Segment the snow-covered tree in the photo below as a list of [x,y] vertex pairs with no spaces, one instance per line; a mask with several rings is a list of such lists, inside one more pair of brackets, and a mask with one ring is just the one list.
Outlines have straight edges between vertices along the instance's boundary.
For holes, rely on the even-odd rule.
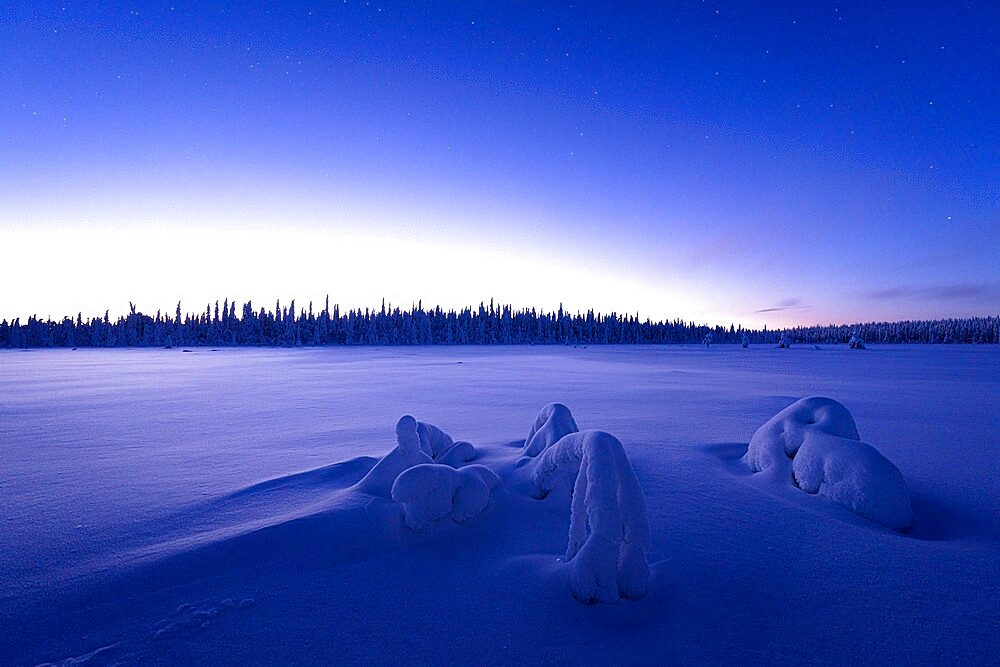
[[619,598],[636,599],[643,597],[647,591],[649,572],[646,555],[650,537],[644,498],[633,469],[620,442],[611,434],[600,431],[585,431],[568,434],[542,452],[536,460],[533,475],[534,494],[542,498],[556,486],[561,478],[574,477],[569,540],[564,560],[569,563],[571,586],[574,597],[583,602],[617,602]]
[[567,434],[579,431],[576,423],[570,411],[565,405],[558,403],[550,403],[542,408],[530,426],[528,436],[525,441],[524,449],[527,456],[536,456]]
[[910,498],[904,479],[898,468],[871,446],[861,441],[854,419],[846,407],[834,400],[822,397],[808,397],[795,402],[770,419],[755,432],[743,460],[753,472],[767,472],[779,480],[792,479],[797,487],[808,493],[823,495],[858,515],[895,530],[902,530],[911,525],[913,516]]

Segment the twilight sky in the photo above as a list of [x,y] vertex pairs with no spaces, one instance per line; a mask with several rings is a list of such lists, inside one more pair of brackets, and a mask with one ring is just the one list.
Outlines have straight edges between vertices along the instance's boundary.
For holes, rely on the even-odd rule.
[[276,300],[321,303],[326,293],[343,308],[416,303],[455,308],[490,300],[514,305],[639,313],[643,317],[754,326],[1000,314],[1000,2],[705,2],[694,0],[658,3],[448,2],[33,2],[15,0],[0,6],[0,319],[125,313],[131,300],[143,311],[198,311],[224,297],[271,308]]

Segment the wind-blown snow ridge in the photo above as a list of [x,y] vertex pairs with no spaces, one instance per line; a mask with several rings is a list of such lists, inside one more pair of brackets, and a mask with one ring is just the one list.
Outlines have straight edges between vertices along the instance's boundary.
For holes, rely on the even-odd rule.
[[744,461],[755,473],[771,469],[775,475],[784,476],[790,471],[796,486],[808,493],[823,495],[858,515],[895,530],[904,530],[912,524],[913,516],[909,493],[901,472],[872,446],[861,441],[853,416],[841,403],[825,397],[808,397],[800,400],[781,411],[757,430],[751,440]]
[[[611,434],[601,431],[590,430],[567,434],[542,451],[535,464],[533,482],[535,497],[543,497],[555,487],[561,477],[575,474],[568,545],[564,558],[571,566],[571,587],[575,598],[584,602],[616,603],[620,597],[635,600],[646,594],[650,574],[646,558],[650,535],[643,494],[621,442]],[[561,408],[563,423],[575,423],[565,406],[550,404],[543,409],[535,423],[550,423],[554,406]]]

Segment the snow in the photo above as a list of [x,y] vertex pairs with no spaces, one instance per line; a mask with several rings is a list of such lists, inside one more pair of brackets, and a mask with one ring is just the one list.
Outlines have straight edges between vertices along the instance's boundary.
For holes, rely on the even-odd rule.
[[[92,664],[540,664],[874,664],[989,664],[1000,651],[1000,629],[994,607],[1000,591],[1000,451],[1000,423],[991,418],[1000,389],[1000,351],[996,347],[867,345],[867,349],[717,345],[705,346],[319,349],[0,351],[0,664],[29,665],[74,659]],[[581,605],[573,596],[574,559],[566,560],[577,474],[564,468],[543,500],[535,497],[535,471],[547,453],[526,456],[524,433],[540,406],[554,401],[570,407],[581,427],[601,429],[622,443],[645,503],[648,531],[646,595],[612,604]],[[849,408],[857,428],[903,476],[914,516],[908,532],[890,530],[823,495],[798,488],[782,442],[777,465],[755,474],[744,460],[755,431],[792,403],[809,396],[826,396]],[[417,418],[472,443],[449,468],[488,467],[499,480],[481,511],[459,523],[446,515],[412,531],[390,490],[401,473],[422,465],[447,465],[420,452]],[[841,464],[827,445],[815,451],[825,486]],[[809,460],[805,436],[794,459]]]
[[417,422],[416,426],[421,450],[426,454],[435,459],[452,446],[454,442],[451,436],[434,425],[423,422]]
[[780,477],[788,478],[788,467],[796,485],[809,494],[820,494],[859,515],[895,530],[903,530],[911,525],[913,516],[909,493],[900,470],[870,445],[861,442],[855,420],[846,407],[834,400],[823,397],[809,397],[797,401],[777,414],[753,434],[744,460],[753,472],[759,472],[774,468]]
[[417,465],[431,463],[432,459],[425,449],[423,440],[419,436],[418,423],[411,415],[405,415],[398,420],[395,428],[397,446],[378,461],[368,473],[356,484],[359,490],[373,495],[388,496],[395,481],[402,472]]
[[565,405],[558,403],[550,403],[541,409],[532,423],[525,441],[525,455],[530,456],[536,456],[567,434],[577,432],[579,429],[570,411]]
[[405,526],[414,530],[422,530],[432,521],[446,517],[460,523],[476,516],[486,508],[490,493],[499,483],[499,478],[487,466],[473,465],[458,469],[438,464],[421,464],[403,471],[392,484],[391,497],[402,506]]
[[793,458],[808,436],[814,433],[822,433],[859,441],[858,430],[853,417],[846,407],[834,400],[823,397],[808,397],[797,401],[781,411],[769,420],[754,433],[750,441],[745,459],[748,466],[755,472],[763,471],[775,466],[781,467],[784,475],[784,467],[789,467]]
[[807,439],[793,462],[793,474],[798,487],[808,493],[824,495],[836,503],[863,517],[896,530],[909,528],[914,517],[906,484],[898,468],[871,446],[862,442],[819,433]]
[[558,478],[568,474],[574,477],[569,541],[564,560],[571,563],[571,588],[574,598],[584,602],[615,603],[621,597],[634,600],[646,595],[649,571],[645,553],[649,545],[649,529],[642,492],[621,442],[611,434],[601,431],[590,430],[566,435],[544,451],[535,464],[533,477],[535,497],[544,497],[556,486]]

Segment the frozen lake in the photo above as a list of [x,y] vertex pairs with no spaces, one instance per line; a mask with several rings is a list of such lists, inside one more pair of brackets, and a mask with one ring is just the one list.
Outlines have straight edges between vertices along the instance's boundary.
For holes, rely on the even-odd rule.
[[[414,662],[593,664],[687,662],[991,662],[1000,650],[1000,463],[1000,349],[994,346],[875,346],[868,350],[713,346],[515,347],[0,351],[0,648],[0,663],[29,664],[90,656],[91,663]],[[644,493],[652,532],[650,594],[636,602],[586,606],[573,601],[553,564],[565,547],[568,503],[525,499],[504,471],[539,408],[556,400],[570,407],[580,427],[607,430],[623,442]],[[915,516],[913,530],[903,535],[861,519],[826,499],[753,477],[739,460],[755,430],[788,404],[813,394],[834,398],[852,411],[862,438],[898,466],[909,488]],[[323,546],[364,525],[364,509],[339,494],[369,463],[395,446],[394,424],[407,413],[474,444],[505,481],[481,516],[416,537],[395,525],[344,549]],[[354,458],[358,469],[322,467]]]

